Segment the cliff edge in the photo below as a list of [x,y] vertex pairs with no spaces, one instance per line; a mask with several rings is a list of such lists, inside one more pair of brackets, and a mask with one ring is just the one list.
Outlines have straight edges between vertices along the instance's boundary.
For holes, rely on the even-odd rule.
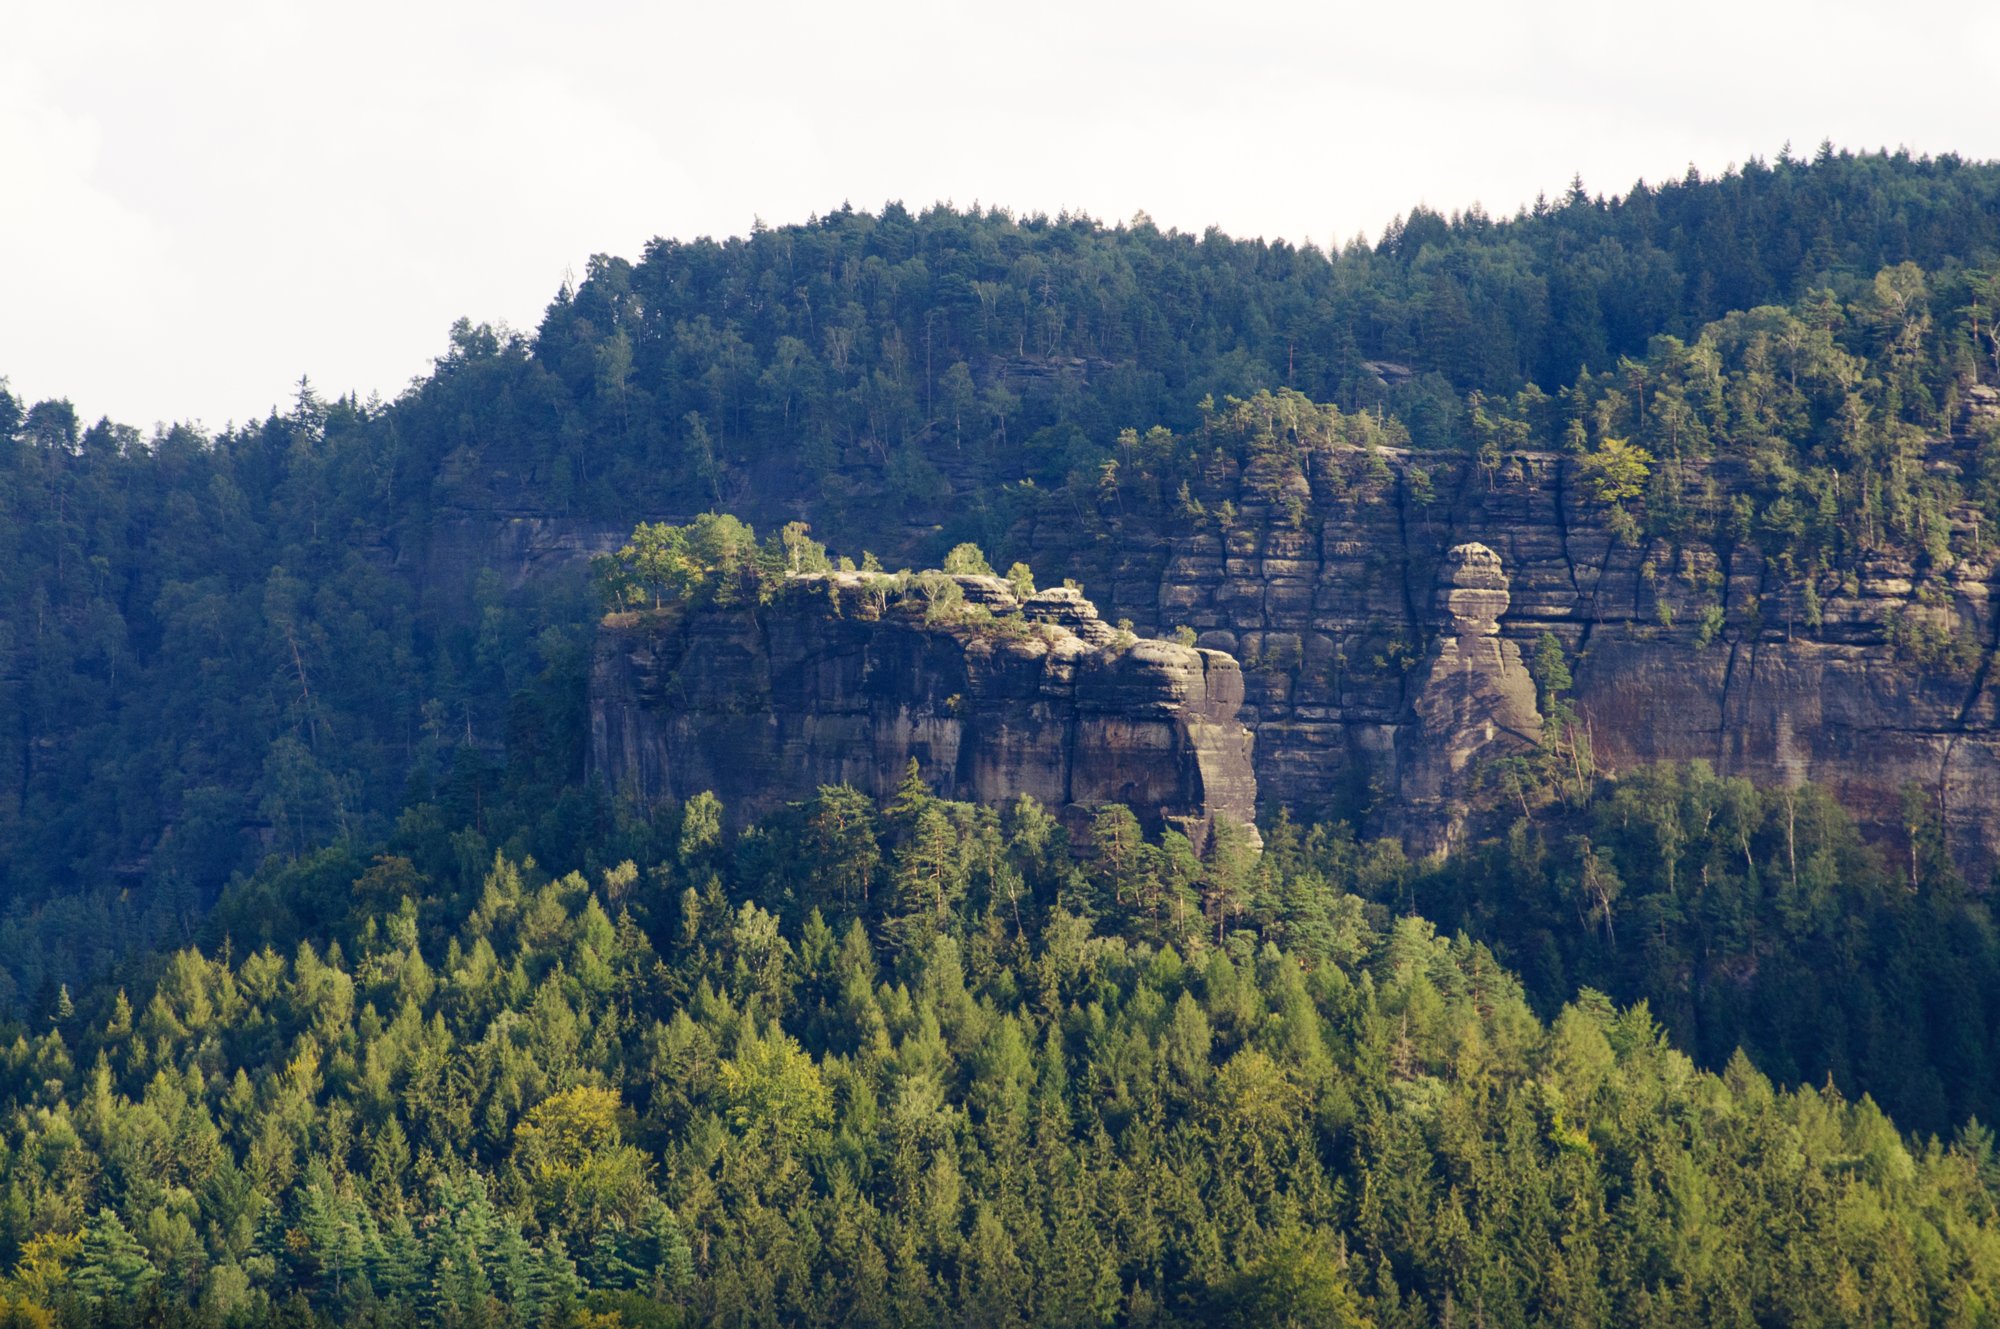
[[[1461,705],[1436,689],[1467,657],[1468,635],[1433,589],[1453,580],[1458,550],[1473,543],[1495,555],[1504,594],[1470,644],[1499,658],[1487,681],[1508,677],[1545,632],[1559,639],[1574,679],[1568,696],[1604,773],[1654,761],[1705,759],[1720,773],[1775,785],[1824,784],[1878,836],[1904,838],[1909,790],[1921,791],[1962,871],[1983,885],[2000,865],[2000,680],[2000,615],[1994,612],[2000,554],[1970,503],[1951,509],[1948,558],[1883,548],[1859,553],[1840,569],[1803,569],[1721,522],[1713,535],[1658,535],[1638,502],[1633,534],[1621,534],[1565,453],[1503,453],[1491,467],[1462,454],[1324,448],[1277,477],[1218,460],[1196,493],[1211,513],[1228,505],[1231,521],[1191,520],[1173,507],[1106,504],[1080,522],[1073,506],[1050,499],[1015,532],[1035,565],[1073,568],[1145,632],[1184,626],[1241,660],[1262,798],[1309,816],[1348,816],[1367,833],[1399,834],[1413,851],[1428,852],[1453,836],[1458,812],[1484,759],[1484,719],[1440,722]],[[1982,420],[2000,419],[2000,391],[1972,389],[1957,428],[1928,442],[1925,465],[1942,473],[1977,474]],[[1743,474],[1719,460],[1683,466],[1679,502],[1689,510],[1746,487]]]
[[849,572],[789,576],[769,590],[768,599],[613,615],[605,620],[595,649],[590,690],[591,765],[614,789],[644,801],[681,800],[712,790],[737,824],[842,781],[883,800],[895,791],[913,757],[927,782],[942,796],[994,804],[1027,794],[1076,822],[1103,803],[1127,804],[1150,832],[1177,828],[1201,847],[1219,816],[1254,832],[1256,794],[1251,733],[1238,720],[1244,682],[1236,661],[1225,653],[1134,637],[1100,621],[1093,604],[1073,589],[1051,589],[1020,599],[999,577],[928,575],[915,578]]

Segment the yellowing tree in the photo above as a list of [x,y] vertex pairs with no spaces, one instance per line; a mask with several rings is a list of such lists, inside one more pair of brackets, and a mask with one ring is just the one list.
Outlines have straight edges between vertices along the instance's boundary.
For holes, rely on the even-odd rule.
[[1637,497],[1642,493],[1654,458],[1647,450],[1622,439],[1606,437],[1597,451],[1586,456],[1579,463],[1579,470],[1592,495],[1600,502],[1615,504]]
[[718,1071],[731,1125],[748,1136],[767,1139],[787,1151],[809,1152],[820,1142],[832,1120],[832,1095],[813,1060],[793,1038],[774,1027],[767,1034],[747,1039],[737,1057],[722,1062]]
[[32,1238],[23,1246],[13,1273],[0,1284],[0,1323],[31,1325],[55,1323],[44,1308],[53,1305],[69,1286],[72,1272],[81,1254],[83,1243],[81,1233],[47,1233]]
[[623,1141],[620,1117],[624,1105],[616,1091],[594,1086],[579,1086],[554,1094],[532,1108],[515,1130],[513,1160],[546,1216],[557,1219],[571,1232],[592,1234],[614,1217],[628,1220],[640,1212],[649,1194],[645,1155]]

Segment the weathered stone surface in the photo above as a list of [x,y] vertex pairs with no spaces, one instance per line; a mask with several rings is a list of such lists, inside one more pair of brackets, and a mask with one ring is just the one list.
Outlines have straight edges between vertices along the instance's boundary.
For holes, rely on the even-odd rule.
[[1500,621],[1510,606],[1508,583],[1498,555],[1482,544],[1468,543],[1452,548],[1439,572],[1435,600],[1442,628],[1421,671],[1412,702],[1412,721],[1398,730],[1401,815],[1406,839],[1417,853],[1434,853],[1449,847],[1458,837],[1469,811],[1480,801],[1476,784],[1483,762],[1534,748],[1541,738],[1542,721],[1533,684],[1516,643],[1500,636]]
[[[711,789],[738,823],[843,781],[883,799],[893,792],[914,756],[931,786],[945,796],[998,804],[1024,793],[1077,819],[1106,801],[1126,803],[1152,831],[1171,825],[1202,844],[1216,816],[1253,826],[1256,802],[1250,733],[1238,720],[1244,677],[1230,655],[1120,635],[1079,592],[1057,588],[1030,596],[1018,617],[1002,623],[925,618],[921,608],[888,600],[866,576],[794,577],[771,604],[616,616],[600,631],[591,681],[591,764],[613,787],[646,800],[682,800]],[[967,598],[1001,614],[1014,597],[994,579],[958,578]]]
[[[1914,782],[1942,810],[1952,853],[1982,885],[2000,856],[2000,706],[1989,665],[2000,635],[1992,594],[1993,553],[1935,568],[1893,555],[1870,555],[1846,577],[1821,576],[1808,598],[1805,577],[1767,562],[1752,540],[1619,540],[1563,455],[1520,452],[1487,473],[1460,455],[1380,451],[1375,456],[1333,450],[1310,457],[1303,512],[1275,507],[1227,463],[1206,468],[1199,496],[1212,513],[1228,500],[1237,511],[1229,529],[1130,508],[1083,536],[1067,496],[1026,520],[1009,545],[1045,576],[1075,576],[1146,635],[1192,627],[1201,646],[1229,651],[1246,663],[1231,688],[1255,734],[1260,796],[1308,815],[1351,816],[1369,833],[1403,833],[1413,849],[1436,842],[1440,820],[1490,753],[1475,750],[1452,766],[1467,733],[1430,683],[1440,672],[1480,684],[1507,677],[1545,631],[1570,654],[1573,704],[1602,768],[1616,773],[1642,761],[1699,759],[1763,783],[1826,783],[1879,833],[1901,835],[1902,788]],[[589,553],[616,545],[622,531],[516,513],[441,525],[429,538],[426,580],[439,598],[464,598],[475,570],[493,568],[509,583],[578,571]],[[1469,654],[1451,621],[1453,589],[1475,607],[1478,584],[1438,589],[1450,550],[1473,541],[1492,552],[1505,578],[1507,601]],[[1058,593],[1036,610],[1087,654],[1116,637],[1080,593]],[[1684,496],[1698,506],[1707,487],[1739,488],[1743,477],[1721,465],[1686,467]],[[1926,663],[1895,644],[1915,624],[1964,648]],[[1936,465],[1961,464],[1973,445],[1965,428],[1933,447]],[[2000,416],[2000,393],[1984,388],[1966,394],[1966,418]],[[617,700],[603,694],[602,658],[592,712],[615,731]],[[1418,465],[1430,476],[1434,501],[1414,502],[1404,479]],[[1057,679],[1073,667],[1052,653],[1038,668]],[[1407,810],[1437,789],[1435,806]],[[1973,518],[1955,515],[1963,538]]]
[[[1518,663],[1544,631],[1561,641],[1575,680],[1570,698],[1602,768],[1614,772],[1644,761],[1696,759],[1767,785],[1811,780],[1829,786],[1879,834],[1902,835],[1902,788],[1914,782],[1942,812],[1951,849],[1975,882],[1985,884],[2000,856],[2000,709],[1989,665],[1999,643],[1991,530],[1981,534],[1986,553],[1940,568],[1877,554],[1846,577],[1806,578],[1766,561],[1753,540],[1619,540],[1563,455],[1521,452],[1487,473],[1458,454],[1406,454],[1383,448],[1375,457],[1335,449],[1310,457],[1311,492],[1302,517],[1273,508],[1219,467],[1199,496],[1211,511],[1235,504],[1230,530],[1121,513],[1089,542],[1078,542],[1070,510],[1057,506],[1018,533],[1037,568],[1103,585],[1096,550],[1118,549],[1122,587],[1141,581],[1132,552],[1152,550],[1158,592],[1106,606],[1152,634],[1188,625],[1207,643],[1237,642],[1262,797],[1305,814],[1353,817],[1370,833],[1401,833],[1415,850],[1435,844],[1478,766],[1507,749],[1503,734],[1531,734],[1532,689]],[[1738,489],[1745,478],[1721,465],[1685,467],[1684,495],[1699,506],[1709,485]],[[1942,464],[1962,464],[1974,446],[1968,426],[1933,446]],[[1922,657],[1896,644],[1918,628],[1956,648]],[[1435,501],[1414,503],[1403,478],[1417,465],[1431,477]],[[1966,416],[2000,415],[2000,392],[1970,397]],[[1454,550],[1475,542],[1493,557],[1465,560],[1441,579]],[[1955,514],[1955,548],[1972,549],[1970,509]],[[1497,747],[1468,742],[1490,715]],[[1296,655],[1270,647],[1283,633],[1305,644]],[[1493,628],[1461,633],[1456,617]],[[1292,587],[1311,587],[1305,611]]]

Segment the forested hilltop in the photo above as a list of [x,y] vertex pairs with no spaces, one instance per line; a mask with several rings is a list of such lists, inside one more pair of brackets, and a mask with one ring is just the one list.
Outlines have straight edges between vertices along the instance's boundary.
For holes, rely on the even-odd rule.
[[[1115,807],[1074,837],[1032,802],[975,809],[910,786],[884,809],[838,785],[733,835],[712,799],[636,807],[587,777],[584,680],[600,604],[579,556],[530,569],[507,542],[526,527],[572,553],[614,549],[637,522],[734,512],[776,540],[796,521],[833,548],[921,567],[965,540],[1166,637],[1190,625],[1120,601],[1135,557],[1208,541],[1220,577],[1338,508],[1385,513],[1399,544],[1356,542],[1357,603],[1410,614],[1457,496],[1500,503],[1557,475],[1560,539],[1633,564],[1633,616],[1735,660],[1780,637],[1829,645],[1923,682],[1960,729],[1976,721],[1996,639],[1985,605],[2000,501],[1992,391],[2000,382],[2000,166],[1828,150],[1597,199],[1578,188],[1509,219],[1417,211],[1339,252],[990,210],[840,211],[727,241],[655,242],[637,263],[601,257],[527,335],[461,321],[432,372],[391,403],[317,395],[240,428],[136,430],[0,391],[0,898],[0,1292],[17,1321],[628,1323],[739,1320],[1027,1323],[1355,1322],[1985,1322],[2000,1282],[1990,1121],[2000,1110],[2000,955],[1983,880],[1960,873],[1937,791],[1917,783],[1876,844],[1820,789],[1758,789],[1697,763],[1600,772],[1567,691],[1592,659],[1577,635],[1531,654],[1544,737],[1488,775],[1492,835],[1425,864],[1353,829],[1394,793],[1366,787],[1261,818],[1265,853],[1144,838]],[[1237,638],[1257,707],[1348,683],[1392,710],[1427,641],[1395,623],[1360,621],[1336,656],[1269,632]]]
[[[1531,382],[1550,394],[1647,351],[1661,334],[1687,341],[1730,312],[1797,302],[1817,288],[1851,300],[1884,269],[1907,263],[1947,281],[1927,309],[1994,308],[1991,256],[2000,251],[2000,172],[1990,165],[1825,152],[1812,165],[1790,158],[1705,182],[1694,176],[1607,200],[1580,187],[1512,219],[1414,209],[1379,240],[1334,251],[1159,230],[1142,216],[1127,224],[949,209],[848,211],[727,241],[654,241],[638,264],[602,257],[552,304],[532,340],[466,327],[425,392],[430,429],[409,431],[433,504],[640,515],[721,506],[766,524],[801,500],[845,544],[840,519],[888,515],[926,527],[940,519],[939,499],[980,479],[1060,483],[1075,469],[1095,474],[1120,429],[1194,426],[1200,401],[1287,387],[1317,401],[1397,415],[1420,444],[1457,446],[1467,425],[1466,394],[1509,397]],[[1961,354],[1992,353],[1975,332],[1945,354],[1942,372],[1962,372]],[[450,378],[480,361],[477,384]]]

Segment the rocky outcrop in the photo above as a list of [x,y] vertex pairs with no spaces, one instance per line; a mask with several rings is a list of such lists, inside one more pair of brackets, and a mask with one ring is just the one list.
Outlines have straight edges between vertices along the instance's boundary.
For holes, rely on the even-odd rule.
[[[1942,815],[1950,847],[1973,881],[1984,884],[2000,856],[2000,706],[1990,665],[2000,627],[1993,600],[1994,532],[1975,540],[1970,509],[1954,514],[1956,560],[1944,565],[1879,553],[1847,571],[1808,576],[1763,553],[1755,538],[1665,539],[1616,535],[1610,509],[1586,494],[1570,457],[1523,451],[1481,468],[1461,454],[1315,451],[1284,476],[1212,466],[1198,495],[1212,515],[1227,501],[1230,522],[1108,502],[1080,529],[1072,506],[1053,502],[1016,532],[1037,568],[1078,576],[1147,632],[1192,627],[1201,645],[1234,653],[1244,665],[1244,720],[1255,732],[1260,795],[1304,815],[1340,815],[1425,850],[1447,838],[1482,764],[1535,727],[1528,720],[1534,694],[1516,665],[1544,632],[1560,640],[1575,680],[1569,699],[1603,769],[1614,773],[1645,761],[1700,759],[1763,784],[1823,783],[1878,833],[1901,836],[1905,787],[1915,785]],[[1685,468],[1681,486],[1691,509],[1750,484],[1721,465]],[[1486,558],[1462,553],[1474,542],[1499,561],[1505,595],[1454,611],[1453,592],[1494,592]],[[1969,428],[1932,448],[1936,469],[1970,464]],[[2000,397],[1977,396],[1970,411],[2000,413]]]
[[1399,730],[1400,810],[1406,837],[1415,851],[1427,854],[1446,849],[1457,839],[1469,812],[1483,800],[1479,783],[1489,761],[1534,748],[1541,739],[1542,719],[1537,707],[1536,690],[1516,642],[1501,636],[1499,623],[1510,607],[1509,583],[1498,555],[1484,545],[1468,542],[1450,550],[1439,572],[1434,605],[1441,628],[1416,676],[1410,721]]
[[681,800],[712,790],[738,823],[843,781],[885,800],[915,758],[927,782],[943,796],[999,804],[1025,793],[1077,820],[1102,803],[1126,803],[1152,832],[1172,826],[1202,845],[1218,816],[1252,827],[1257,803],[1250,732],[1239,721],[1243,674],[1227,653],[1132,637],[1101,621],[1093,605],[1074,589],[1044,590],[1021,603],[1000,578],[930,576],[914,584],[879,575],[849,573],[788,578],[770,602],[614,616],[601,629],[593,666],[590,703],[592,765],[613,787],[646,801]]
[[[1516,669],[1544,632],[1561,642],[1575,681],[1568,699],[1602,770],[1615,773],[1646,761],[1699,759],[1762,784],[1823,783],[1879,834],[1901,836],[1906,790],[1914,785],[1941,815],[1951,850],[1975,883],[1986,883],[2000,857],[2000,705],[1991,664],[2000,636],[1993,598],[1994,536],[1967,508],[1954,514],[1956,560],[1943,565],[1881,552],[1839,572],[1808,575],[1764,554],[1754,536],[1671,539],[1620,537],[1565,455],[1521,451],[1480,467],[1459,453],[1315,451],[1295,465],[1213,463],[1197,489],[1209,516],[1192,519],[1175,504],[1105,497],[1094,513],[1064,492],[1023,518],[1008,546],[1046,576],[1076,576],[1145,635],[1191,627],[1200,647],[1243,662],[1226,686],[1204,677],[1208,698],[1241,685],[1240,723],[1253,730],[1260,797],[1304,816],[1346,816],[1368,833],[1400,833],[1414,851],[1434,848],[1462,832],[1465,810],[1481,801],[1484,772],[1531,732],[1532,690]],[[499,566],[506,577],[533,578],[614,538],[604,532],[515,517],[488,551],[455,534],[467,566]],[[664,759],[626,726],[602,657],[592,699],[600,746],[640,745],[604,760],[625,779]],[[1974,464],[1975,437],[2000,415],[2000,393],[1981,387],[1965,393],[1963,428],[1933,444],[1928,466],[1965,469]],[[1750,487],[1745,476],[1717,464],[1684,468],[1683,501],[1695,510]],[[1113,630],[1051,601],[1046,611],[1087,645]],[[1452,560],[1469,543],[1491,552],[1505,586],[1457,585],[1487,577],[1485,558]],[[1452,592],[1503,591],[1478,612],[1454,616]],[[1051,797],[1073,778],[1067,768],[1036,787]],[[1029,758],[1016,746],[1014,780],[1027,783]],[[670,793],[673,781],[647,776],[645,789]]]

